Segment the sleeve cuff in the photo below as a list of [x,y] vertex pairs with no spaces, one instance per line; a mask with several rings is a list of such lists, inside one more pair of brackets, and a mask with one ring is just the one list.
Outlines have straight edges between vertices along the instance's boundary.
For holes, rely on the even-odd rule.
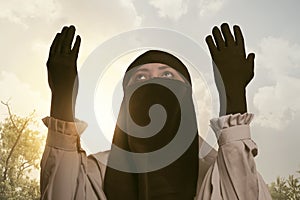
[[236,141],[242,141],[249,152],[251,152],[254,157],[258,154],[258,151],[257,146],[253,140],[251,139],[250,130],[249,124],[250,124],[254,116],[254,114],[250,113],[246,113],[242,114],[238,113],[233,115],[232,114],[220,117],[221,118],[214,118],[210,120],[210,125],[213,130],[215,133],[218,140],[218,143],[220,147],[225,144],[228,143]]
[[[221,118],[215,118],[210,120],[210,125],[217,137],[219,146],[221,146],[227,143],[235,141],[241,141],[241,140],[245,141],[245,145],[251,150],[255,151],[256,147],[255,143],[251,140],[250,129],[249,125],[251,122],[254,116],[254,114],[250,113],[246,113],[242,114],[238,113],[233,115],[232,114],[220,117]],[[258,154],[256,153],[252,152],[254,153],[252,154]]]
[[219,117],[220,118],[214,118],[210,120],[210,125],[213,130],[215,133],[217,138],[219,138],[222,130],[225,129],[233,127],[242,125],[246,125],[248,126],[251,122],[254,116],[254,114],[250,113],[246,113],[242,114],[238,113],[233,115],[232,114]]
[[80,136],[85,129],[86,129],[87,125],[84,121],[77,120],[74,122],[68,122],[50,117],[46,117],[42,119],[43,123],[48,127],[48,134],[46,143],[47,145],[55,148],[69,151],[73,151],[77,150],[80,146]]

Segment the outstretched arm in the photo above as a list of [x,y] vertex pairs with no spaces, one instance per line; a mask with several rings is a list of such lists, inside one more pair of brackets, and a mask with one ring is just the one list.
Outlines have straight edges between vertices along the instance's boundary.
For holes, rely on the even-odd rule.
[[253,77],[254,59],[254,54],[252,53],[246,56],[243,38],[240,28],[234,25],[234,37],[231,33],[228,24],[221,24],[221,31],[216,27],[213,28],[212,36],[208,36],[206,39],[213,61],[214,73],[217,87],[219,91],[220,99],[221,103],[220,118],[212,119],[211,126],[216,134],[219,146],[218,153],[215,163],[211,166],[206,175],[200,190],[196,199],[207,200],[219,199],[226,200],[246,200],[250,199],[263,200],[271,200],[267,187],[262,178],[256,169],[254,158],[257,154],[257,147],[251,138],[249,125],[253,118],[253,114],[247,113],[247,109],[245,91],[247,85]]
[[41,200],[52,199],[58,200],[79,199],[100,199],[105,200],[106,198],[102,189],[103,174],[100,169],[100,165],[96,160],[91,157],[87,157],[85,152],[80,148],[80,135],[86,127],[86,123],[74,119],[74,109],[78,86],[77,69],[76,60],[77,60],[80,43],[80,38],[78,35],[72,49],[71,46],[75,33],[75,26],[64,27],[61,32],[57,34],[51,46],[49,56],[47,63],[49,85],[52,93],[51,110],[51,117],[47,117],[43,119],[44,124],[48,127],[48,132],[46,144],[41,163],[41,175],[40,180]]
[[220,102],[220,116],[227,114],[243,113],[247,112],[246,93],[246,87],[252,79],[254,75],[254,53],[251,53],[246,56],[243,36],[241,30],[239,26],[233,26],[234,36],[230,31],[228,24],[225,23],[221,25],[221,30],[217,27],[213,27],[212,35],[207,36],[206,41],[210,51],[213,62],[213,66],[216,84],[219,92]]
[[47,63],[48,75],[48,82],[52,93],[51,110],[51,117],[52,117],[66,121],[74,121],[74,110],[78,88],[77,65],[77,59],[81,40],[79,35],[76,39],[73,49],[71,46],[75,33],[75,29],[74,25],[69,27],[63,27],[62,31],[56,35],[51,46],[49,56]]

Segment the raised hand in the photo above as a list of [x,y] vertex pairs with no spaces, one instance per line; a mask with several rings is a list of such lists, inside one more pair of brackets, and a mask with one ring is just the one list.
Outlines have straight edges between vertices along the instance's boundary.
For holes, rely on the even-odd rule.
[[62,32],[57,34],[50,48],[49,58],[47,62],[48,76],[48,82],[52,93],[51,112],[51,116],[60,119],[68,121],[73,121],[73,109],[74,107],[78,89],[77,64],[77,59],[81,40],[79,35],[77,37],[74,45],[72,49],[72,43],[75,33],[75,29],[74,25],[69,27],[63,27]]
[[248,84],[254,76],[254,53],[251,53],[246,56],[243,36],[239,26],[233,26],[234,33],[234,37],[230,31],[228,24],[225,23],[221,25],[221,32],[218,27],[214,27],[212,31],[212,35],[207,36],[206,40],[213,62],[214,72],[216,84],[219,92],[221,104],[221,108],[220,115],[226,114],[237,113],[243,113],[247,111],[246,98],[245,93],[245,89]]

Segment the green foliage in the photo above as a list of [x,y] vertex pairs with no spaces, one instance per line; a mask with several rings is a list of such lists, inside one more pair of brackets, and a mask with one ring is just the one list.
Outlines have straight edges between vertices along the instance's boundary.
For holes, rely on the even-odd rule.
[[11,114],[8,104],[3,104],[7,106],[9,113],[8,117],[0,123],[0,169],[1,173],[0,180],[0,200],[6,200],[19,199],[17,200],[39,199],[39,182],[35,179],[33,173],[38,174],[39,164],[41,158],[42,150],[41,148],[44,142],[44,136],[38,131],[33,129],[36,127],[36,123],[33,118],[33,114],[27,117],[22,117]]
[[[300,200],[300,178],[290,174],[288,178],[277,177],[276,181],[271,183],[269,187],[270,192],[273,200]],[[297,171],[298,174],[300,174],[300,171]]]

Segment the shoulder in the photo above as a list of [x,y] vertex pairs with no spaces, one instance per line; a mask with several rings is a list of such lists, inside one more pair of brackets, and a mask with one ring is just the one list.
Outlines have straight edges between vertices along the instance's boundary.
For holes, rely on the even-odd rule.
[[107,164],[108,158],[110,151],[111,150],[106,150],[108,151],[98,152],[99,153],[89,155],[89,157],[92,157],[93,158],[99,162],[100,162],[105,165]]
[[106,169],[108,159],[110,151],[110,150],[107,151],[99,152],[95,154],[92,154],[88,156],[88,159],[90,163],[89,168],[91,167],[94,168],[98,168],[96,169],[101,171],[100,172],[102,180],[104,180],[104,177]]

